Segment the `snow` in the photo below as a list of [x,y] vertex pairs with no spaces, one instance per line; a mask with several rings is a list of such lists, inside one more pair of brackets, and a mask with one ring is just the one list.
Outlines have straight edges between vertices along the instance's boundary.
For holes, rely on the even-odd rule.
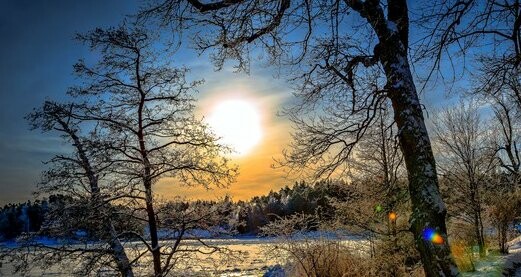
[[517,276],[521,277],[521,236],[520,236],[513,240],[508,243],[509,249],[509,255],[506,256],[505,261],[503,272],[504,273],[513,274],[513,276]]
[[[212,272],[211,276],[230,277],[261,276],[274,277],[285,277],[282,265],[283,261],[276,255],[267,255],[267,252],[276,244],[281,242],[274,237],[261,237],[243,236],[226,239],[205,239],[206,243],[217,246],[225,247],[233,251],[238,251],[242,252],[240,260],[227,256],[215,256],[211,259],[206,255],[192,253],[191,259],[194,264],[181,265],[180,270],[185,270],[178,276],[201,276],[200,272]],[[58,265],[44,270],[36,267],[24,276],[41,276],[45,275],[60,276],[71,276],[66,272],[70,271],[72,265]],[[21,275],[3,275],[11,271],[13,266],[5,262],[0,269],[0,276],[23,276]],[[326,233],[314,232],[309,234],[310,238],[333,236],[333,234],[328,232]],[[358,238],[358,240],[343,240],[347,243],[359,244],[363,246],[365,242]],[[184,245],[189,248],[198,245],[197,241],[187,240]],[[143,269],[138,265],[135,269],[136,276],[141,276],[143,272],[138,271]],[[125,243],[126,247],[134,247],[140,244],[139,243]]]
[[285,277],[286,275],[284,269],[278,264],[276,264],[276,265],[268,267],[267,271],[264,273],[263,277]]
[[461,275],[464,277],[474,277],[497,276],[501,276],[501,270],[504,260],[501,256],[490,256],[481,260],[476,263],[476,272],[463,272]]
[[295,232],[291,238],[294,240],[315,239],[321,239],[338,240],[361,241],[366,239],[362,236],[358,235],[354,235],[350,233],[343,231],[307,231],[303,232]]
[[509,247],[509,254],[504,256],[498,255],[491,255],[476,262],[476,272],[466,272],[462,273],[462,277],[474,277],[497,276],[508,276],[521,277],[521,236],[520,236],[513,240],[508,243]]
[[439,213],[441,213],[446,210],[445,204],[444,203],[438,190],[434,184],[433,182],[433,184],[429,184],[425,186],[422,192],[424,199],[428,199],[432,202],[430,204],[437,208]]

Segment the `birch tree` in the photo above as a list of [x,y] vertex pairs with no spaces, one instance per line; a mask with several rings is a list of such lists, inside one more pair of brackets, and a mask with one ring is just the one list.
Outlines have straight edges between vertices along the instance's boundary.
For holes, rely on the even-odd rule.
[[[445,224],[446,208],[440,195],[435,162],[409,60],[409,11],[407,1],[391,0],[381,2],[377,0],[317,1],[246,1],[242,0],[201,2],[197,0],[150,1],[150,6],[140,14],[142,19],[159,19],[159,23],[170,27],[183,29],[187,26],[197,26],[194,38],[196,47],[203,51],[213,48],[212,57],[217,68],[222,68],[226,59],[236,59],[236,69],[248,70],[249,54],[255,44],[268,54],[270,64],[289,65],[295,75],[296,93],[302,104],[295,110],[301,114],[297,118],[297,127],[295,144],[286,155],[288,165],[303,168],[319,163],[318,175],[328,176],[345,164],[356,142],[375,121],[376,111],[383,102],[391,101],[400,144],[408,174],[409,189],[412,205],[411,227],[427,276],[455,276],[459,274],[450,253]],[[432,229],[441,234],[444,243],[436,244],[422,238],[422,233],[427,229]],[[316,108],[331,112],[328,116],[310,115]],[[379,86],[374,86],[374,79],[365,77],[377,73]]]
[[[58,246],[35,245],[42,251],[38,256],[45,256],[50,251],[57,261],[73,257],[79,257],[78,262],[84,267],[80,271],[81,275],[87,274],[98,271],[104,266],[109,266],[114,263],[121,276],[134,276],[131,262],[124,248],[124,244],[119,235],[128,229],[122,230],[118,220],[117,212],[113,205],[116,200],[121,201],[126,198],[133,199],[135,194],[132,189],[107,177],[107,173],[113,164],[108,158],[109,153],[95,145],[103,145],[102,141],[93,141],[96,137],[95,129],[88,132],[81,129],[83,123],[71,118],[78,106],[74,104],[59,104],[48,101],[40,108],[35,110],[27,117],[34,129],[38,128],[45,132],[55,132],[60,134],[61,138],[72,146],[72,153],[68,155],[63,154],[57,155],[48,162],[50,169],[44,172],[39,188],[39,194],[59,194],[70,199],[63,207],[59,206],[51,212],[40,232],[49,234],[59,238],[77,237],[76,232],[89,229],[91,238],[103,242],[100,246],[87,247],[81,244]],[[44,263],[48,263],[49,259],[44,258]],[[33,257],[35,261],[40,257]]]

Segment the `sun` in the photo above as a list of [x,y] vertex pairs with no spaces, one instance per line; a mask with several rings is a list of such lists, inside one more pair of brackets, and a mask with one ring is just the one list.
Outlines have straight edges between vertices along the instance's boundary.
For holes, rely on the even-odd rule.
[[262,136],[261,123],[261,119],[257,107],[252,103],[246,100],[236,99],[219,101],[213,108],[208,116],[207,121],[213,130],[221,139],[221,143],[225,144],[233,148],[236,155],[244,155],[250,152],[260,141]]

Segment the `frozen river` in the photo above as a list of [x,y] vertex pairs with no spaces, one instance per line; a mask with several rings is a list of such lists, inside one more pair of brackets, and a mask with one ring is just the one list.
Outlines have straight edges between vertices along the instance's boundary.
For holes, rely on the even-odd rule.
[[[275,250],[280,245],[281,241],[275,239],[255,238],[242,238],[238,239],[209,239],[204,241],[210,245],[217,246],[227,251],[208,255],[199,253],[190,253],[182,259],[181,267],[176,268],[172,276],[219,276],[223,277],[240,276],[262,276],[269,266],[284,263],[284,258],[280,251]],[[78,264],[68,264],[66,265],[54,266],[46,270],[42,270],[38,268],[34,268],[27,274],[23,276],[70,276],[70,274]],[[136,276],[148,275],[144,272],[145,268],[150,269],[150,264],[148,264],[147,257],[143,257],[135,269]],[[21,276],[23,275],[11,275],[12,265],[4,261],[0,270],[0,276]],[[352,245],[358,248],[365,248],[366,242],[361,240],[342,240],[342,244]],[[195,242],[186,241],[185,247],[191,248],[190,243],[195,246]],[[113,276],[108,271],[104,276]]]

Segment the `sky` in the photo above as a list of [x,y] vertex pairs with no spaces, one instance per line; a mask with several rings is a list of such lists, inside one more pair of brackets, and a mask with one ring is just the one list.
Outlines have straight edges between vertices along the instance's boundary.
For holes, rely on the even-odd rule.
[[[35,189],[41,173],[45,168],[44,162],[56,154],[66,152],[67,148],[56,135],[30,130],[24,116],[47,99],[64,100],[66,89],[76,81],[72,73],[72,65],[80,58],[89,57],[89,50],[74,40],[74,35],[94,28],[117,25],[125,15],[135,13],[140,1],[130,0],[105,0],[83,1],[53,0],[41,1],[17,0],[13,1],[0,1],[0,61],[0,81],[2,85],[0,95],[0,204],[21,202],[34,198],[31,194]],[[229,189],[215,189],[207,191],[201,188],[181,188],[168,179],[161,180],[157,185],[157,193],[167,198],[175,196],[194,198],[216,199],[229,193],[234,199],[247,199],[256,194],[262,194],[292,183],[282,171],[272,169],[273,159],[277,157],[289,140],[289,123],[276,115],[290,94],[282,79],[274,79],[269,69],[252,70],[250,75],[234,73],[229,67],[217,73],[206,57],[188,51],[180,56],[179,62],[190,67],[196,78],[204,75],[205,83],[199,87],[197,115],[201,117],[211,114],[216,102],[232,99],[246,99],[254,104],[259,113],[262,135],[258,144],[246,155],[233,155],[233,162],[239,165],[241,173],[236,182]]]
[[131,12],[132,8],[121,3],[132,3],[127,1],[41,1],[23,0],[19,1],[0,1],[0,36],[3,40],[0,44],[0,82],[2,86],[0,90],[0,168],[0,203],[25,201],[32,198],[31,193],[34,189],[40,173],[44,167],[42,161],[47,160],[57,152],[64,150],[58,138],[31,131],[23,117],[34,108],[41,104],[46,98],[59,99],[63,98],[65,89],[74,81],[72,74],[72,64],[80,57],[87,54],[87,50],[79,46],[73,39],[75,32],[84,32],[96,26],[117,24],[121,18],[119,15]]
[[[80,1],[58,0],[9,0],[0,2],[0,85],[0,187],[0,204],[21,202],[34,198],[31,194],[36,188],[40,173],[46,168],[44,162],[54,155],[68,150],[55,135],[30,130],[24,116],[47,99],[64,100],[66,89],[76,81],[72,73],[72,66],[78,59],[91,56],[88,49],[74,40],[74,35],[98,27],[116,26],[126,15],[134,13],[139,6],[139,0],[100,0]],[[291,99],[291,90],[282,78],[274,78],[274,69],[252,65],[250,75],[235,73],[228,66],[216,73],[206,56],[197,56],[194,52],[186,51],[180,54],[178,62],[191,68],[195,78],[204,77],[205,82],[199,89],[197,116],[209,117],[218,103],[228,100],[241,99],[253,104],[258,111],[261,137],[257,145],[245,155],[233,157],[233,162],[239,165],[241,174],[235,183],[228,189],[205,190],[201,188],[186,188],[178,186],[168,179],[161,180],[156,186],[157,193],[166,198],[177,196],[192,198],[216,199],[228,194],[236,200],[245,199],[291,184],[296,180],[287,178],[282,169],[271,169],[275,159],[280,157],[282,149],[290,142],[289,132],[291,127],[288,121],[276,115]],[[446,100],[442,92],[423,95],[423,101],[429,107],[433,107]]]

